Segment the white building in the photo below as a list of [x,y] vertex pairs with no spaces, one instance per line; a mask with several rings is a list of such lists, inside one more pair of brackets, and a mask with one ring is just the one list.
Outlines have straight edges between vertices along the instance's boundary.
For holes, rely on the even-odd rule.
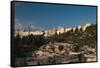
[[82,27],[81,25],[78,25],[78,31],[79,33]]
[[74,26],[73,31],[74,33],[76,29],[76,28]]
[[60,27],[60,25],[57,30],[57,33],[58,35],[65,32],[65,28],[64,27]]
[[73,29],[71,28],[67,28],[66,27],[65,32],[71,31]]
[[90,23],[86,24],[86,25],[82,27],[82,31],[85,31],[87,27],[91,26],[91,24]]
[[44,33],[45,33],[44,36],[46,37],[47,36],[51,36],[55,34],[56,33],[56,29],[48,29],[50,30],[45,30]]

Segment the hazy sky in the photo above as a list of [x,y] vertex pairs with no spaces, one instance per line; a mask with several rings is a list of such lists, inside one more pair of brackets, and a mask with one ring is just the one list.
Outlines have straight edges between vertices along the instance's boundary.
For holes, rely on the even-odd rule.
[[16,20],[15,18],[16,22],[14,23],[18,24],[31,25],[33,25],[33,27],[38,28],[45,28],[45,29],[59,26],[66,27],[72,27],[83,24],[83,25],[87,23],[96,23],[96,7],[91,7],[87,6],[89,7],[83,6],[79,6],[63,5],[48,4],[32,3],[24,3],[20,2],[22,3],[17,2],[15,5],[15,16]]

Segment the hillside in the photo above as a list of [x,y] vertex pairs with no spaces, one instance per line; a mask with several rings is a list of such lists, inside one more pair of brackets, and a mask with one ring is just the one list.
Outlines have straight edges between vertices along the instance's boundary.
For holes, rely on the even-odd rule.
[[73,45],[77,46],[77,49],[79,47],[83,47],[84,45],[95,48],[96,46],[96,39],[97,41],[96,36],[97,34],[96,33],[97,29],[96,31],[96,24],[92,24],[92,25],[86,28],[86,31],[82,31],[78,32],[77,30],[74,32],[70,31],[59,35],[55,34],[54,36],[50,37],[53,42],[66,42],[71,44],[75,44]]

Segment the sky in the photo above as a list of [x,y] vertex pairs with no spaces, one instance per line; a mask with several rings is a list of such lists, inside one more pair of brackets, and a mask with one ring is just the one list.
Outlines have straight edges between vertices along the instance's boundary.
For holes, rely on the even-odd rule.
[[33,28],[40,29],[49,29],[55,27],[61,26],[62,27],[74,27],[79,25],[83,25],[87,23],[96,23],[96,7],[84,6],[80,6],[64,5],[59,5],[51,4],[35,3],[30,3],[16,2],[15,5],[15,24],[17,24],[17,26],[20,26],[16,28],[21,28],[21,26],[25,26],[25,28],[28,24],[29,25]]

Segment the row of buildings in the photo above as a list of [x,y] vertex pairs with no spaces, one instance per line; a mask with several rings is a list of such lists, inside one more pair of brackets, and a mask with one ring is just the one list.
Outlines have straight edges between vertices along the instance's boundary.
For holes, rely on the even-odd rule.
[[42,35],[42,33],[45,37],[54,35],[55,34],[59,35],[59,34],[70,31],[75,32],[77,29],[78,32],[85,31],[87,27],[91,26],[90,22],[89,24],[84,25],[84,26],[79,25],[78,27],[71,28],[67,28],[61,27],[50,29],[42,31],[39,30],[35,31],[15,31],[15,37],[18,33],[20,36],[26,36],[30,34],[35,35]]

